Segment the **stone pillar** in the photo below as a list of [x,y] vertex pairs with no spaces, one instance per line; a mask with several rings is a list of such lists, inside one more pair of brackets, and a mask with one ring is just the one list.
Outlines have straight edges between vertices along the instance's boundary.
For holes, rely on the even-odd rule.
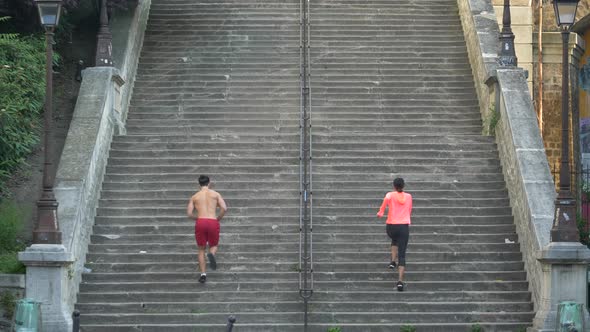
[[67,303],[68,294],[66,282],[70,276],[68,270],[69,265],[74,261],[63,245],[49,244],[33,244],[24,251],[19,253],[19,260],[27,266],[26,279],[26,297],[41,302],[41,307],[43,326],[43,331],[60,332],[71,332],[72,328],[71,312]]
[[587,271],[590,260],[590,250],[585,246],[577,242],[552,242],[539,253],[538,252],[537,259],[542,264],[543,275],[540,304],[533,322],[533,327],[528,329],[529,332],[555,332],[558,304],[564,301],[570,301],[583,304],[586,323],[586,332],[590,331],[590,317],[587,310]]

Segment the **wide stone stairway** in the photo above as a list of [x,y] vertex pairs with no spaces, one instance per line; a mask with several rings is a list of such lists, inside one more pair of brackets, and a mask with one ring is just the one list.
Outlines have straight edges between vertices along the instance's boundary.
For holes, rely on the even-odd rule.
[[[469,331],[472,325],[478,323],[488,331],[517,331],[529,325],[533,317],[532,306],[517,237],[494,138],[483,136],[477,98],[457,7],[456,0],[396,0],[314,0],[311,7],[311,24],[313,128],[314,244],[315,277],[314,312],[325,312],[315,320],[343,327],[343,331],[395,331],[395,327],[412,324],[420,331]],[[393,289],[398,277],[386,269],[390,259],[388,238],[385,233],[385,219],[375,218],[386,191],[392,191],[392,180],[399,176],[406,180],[406,189],[415,199],[407,258],[406,289],[403,293]]]
[[[153,0],[124,136],[114,138],[77,305],[82,315],[82,332],[156,331],[224,331],[229,314],[238,317],[233,331],[303,331],[304,311],[299,293],[300,223],[300,31],[301,5],[299,0]],[[523,331],[535,315],[494,138],[481,135],[482,127],[473,80],[455,0],[312,0],[309,7],[311,64],[310,92],[313,154],[313,295],[310,301],[309,331],[324,331],[396,331],[403,325],[414,325],[418,331],[470,331],[475,323],[490,331]],[[230,206],[222,222],[217,271],[207,270],[208,282],[200,285],[193,222],[184,214],[189,197],[198,190],[197,177],[207,174]],[[393,289],[398,275],[387,268],[390,250],[383,220],[375,217],[383,197],[396,176],[404,177],[415,202],[404,293]]]

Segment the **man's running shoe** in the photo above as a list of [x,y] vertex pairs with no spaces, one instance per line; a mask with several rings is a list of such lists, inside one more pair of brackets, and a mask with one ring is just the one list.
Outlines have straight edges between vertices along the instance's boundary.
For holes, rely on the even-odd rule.
[[214,255],[210,253],[207,253],[207,255],[209,262],[210,267],[212,270],[216,270],[217,266],[216,259]]
[[398,281],[396,285],[397,290],[400,292],[404,291],[404,283],[402,281]]
[[199,279],[197,280],[201,283],[205,283],[206,281],[206,274],[201,274]]
[[396,268],[397,266],[396,262],[395,261],[391,261],[389,265],[388,264],[388,268],[392,269],[392,270]]

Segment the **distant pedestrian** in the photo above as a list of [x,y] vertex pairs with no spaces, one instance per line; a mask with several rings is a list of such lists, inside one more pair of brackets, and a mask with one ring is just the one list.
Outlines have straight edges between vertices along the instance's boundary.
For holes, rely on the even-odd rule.
[[[215,257],[218,247],[220,228],[219,222],[223,217],[227,210],[226,204],[221,195],[209,188],[210,180],[208,176],[202,175],[198,179],[200,187],[200,191],[194,194],[190,199],[187,208],[187,216],[192,219],[196,219],[195,226],[195,236],[198,248],[198,259],[201,272],[199,282],[203,283],[206,282],[206,271],[205,256],[207,243],[209,246],[209,251],[207,255],[211,269],[215,270],[217,266],[216,258]],[[219,216],[216,213],[218,206],[220,210]],[[196,208],[197,214],[193,213]]]
[[386,208],[388,208],[388,212],[386,224],[386,230],[387,234],[391,239],[391,261],[388,267],[392,269],[398,268],[399,277],[396,286],[398,291],[404,291],[404,284],[403,280],[405,271],[406,260],[405,259],[409,236],[409,226],[411,222],[410,218],[412,210],[412,196],[403,191],[405,184],[403,178],[396,178],[393,182],[394,191],[387,193],[377,215],[379,218],[383,217]]

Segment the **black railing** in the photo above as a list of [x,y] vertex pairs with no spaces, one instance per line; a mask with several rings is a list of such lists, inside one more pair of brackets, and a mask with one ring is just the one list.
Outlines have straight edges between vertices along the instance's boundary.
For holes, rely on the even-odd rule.
[[236,317],[232,315],[228,317],[228,322],[226,328],[227,328],[227,332],[232,332],[234,324],[236,321]]
[[72,315],[73,322],[73,326],[72,331],[75,332],[79,332],[80,330],[80,312],[77,310],[75,310]]
[[312,198],[313,194],[312,187],[312,174],[311,176],[312,162],[311,120],[311,93],[309,84],[310,74],[310,40],[309,17],[309,0],[301,0],[300,7],[300,226],[299,271],[299,293],[304,302],[304,331],[307,331],[308,319],[308,311],[309,301],[313,293],[313,267],[312,244]]

